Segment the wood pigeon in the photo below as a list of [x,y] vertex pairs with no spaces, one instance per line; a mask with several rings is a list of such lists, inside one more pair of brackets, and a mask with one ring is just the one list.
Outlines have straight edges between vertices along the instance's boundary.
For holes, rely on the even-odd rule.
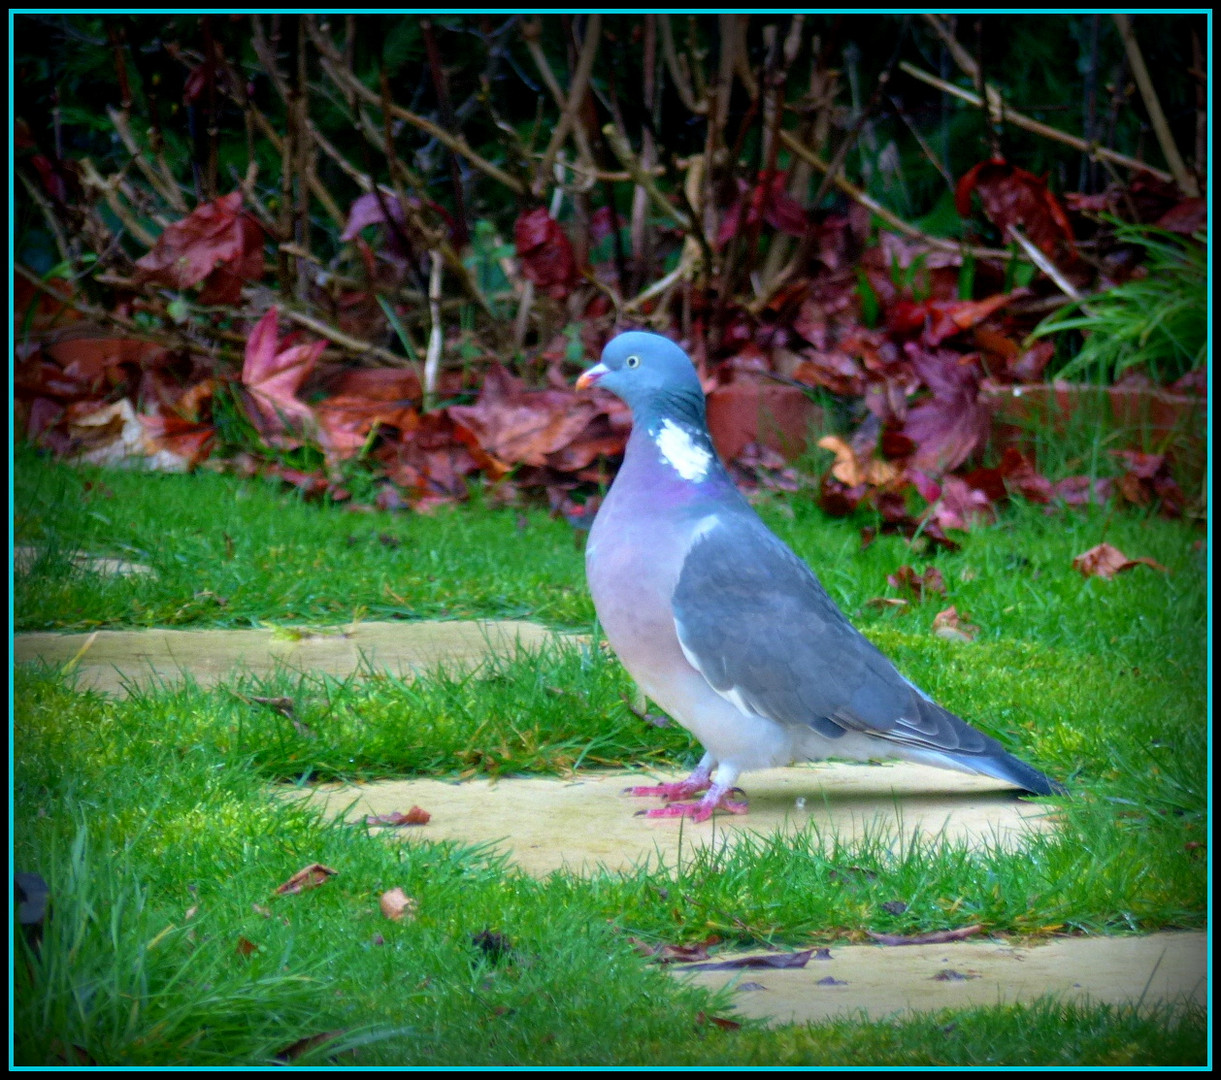
[[610,644],[643,691],[692,733],[707,751],[692,775],[682,782],[630,789],[634,794],[664,796],[668,804],[648,811],[649,816],[707,819],[716,808],[743,814],[747,805],[729,798],[741,772],[803,760],[900,758],[996,778],[1038,795],[1064,794],[1064,787],[1010,754],[998,743],[937,704],[898,672],[891,662],[850,623],[806,564],[763,524],[717,458],[706,423],[703,388],[690,359],[675,343],[652,333],[629,331],[609,341],[598,364],[581,374],[577,388],[600,386],[622,398],[632,411],[633,427],[622,466],[596,516],[586,548],[587,577],[597,612]]

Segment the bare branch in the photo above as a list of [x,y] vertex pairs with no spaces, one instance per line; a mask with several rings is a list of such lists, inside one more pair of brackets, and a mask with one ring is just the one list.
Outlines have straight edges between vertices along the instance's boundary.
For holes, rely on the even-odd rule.
[[[837,175],[832,180],[833,185],[864,207],[896,231],[925,243],[936,249],[963,254],[968,254],[981,259],[1009,261],[1015,256],[1010,251],[966,245],[929,235],[914,227],[874,200],[864,191]],[[787,132],[781,132],[781,140],[789,150],[821,171],[828,172],[831,166]]]
[[[1006,107],[1003,111],[1005,120],[1023,129],[1050,139],[1072,146],[1096,160],[1105,160],[1129,168],[1146,172],[1157,178],[1170,182],[1174,179],[1171,174],[1138,160],[1090,142],[1042,123]],[[936,77],[903,60],[898,67],[913,77],[977,107],[982,104],[979,96]],[[998,106],[994,117],[999,119],[1000,111]],[[993,88],[989,88],[989,98],[995,92]]]
[[552,172],[556,155],[576,123],[578,115],[584,104],[594,60],[596,56],[601,36],[601,15],[594,14],[589,17],[586,27],[585,37],[572,79],[563,112],[536,171],[532,188],[536,196],[541,194]]
[[1175,182],[1183,193],[1194,198],[1199,196],[1200,190],[1195,178],[1187,168],[1178,150],[1150,76],[1129,18],[1126,14],[1117,13],[1112,16],[1122,38],[1130,66],[1148,113],[1160,147],[1174,177]]
[[[437,124],[392,102],[390,108],[392,115],[420,129],[450,149],[466,158],[474,167],[519,195],[526,194],[525,186],[471,148],[463,136],[451,134]],[[330,38],[320,30],[312,15],[308,23],[310,36],[321,54],[321,66],[337,87],[350,91],[367,103],[380,106],[380,95],[367,87],[344,65],[342,56]]]

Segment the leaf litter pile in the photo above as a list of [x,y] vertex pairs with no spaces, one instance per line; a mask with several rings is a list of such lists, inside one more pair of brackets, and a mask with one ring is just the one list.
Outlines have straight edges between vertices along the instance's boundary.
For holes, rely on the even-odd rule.
[[[199,290],[199,301],[219,305],[244,345],[240,370],[184,339],[176,349],[95,325],[62,282],[55,291],[18,288],[30,330],[18,349],[16,388],[18,421],[29,439],[58,455],[101,463],[185,470],[205,464],[276,477],[306,493],[363,509],[427,509],[466,498],[471,480],[483,480],[501,500],[541,497],[576,524],[586,523],[626,441],[631,422],[625,407],[606,392],[576,392],[571,383],[617,329],[603,294],[583,283],[563,228],[540,210],[521,215],[516,230],[516,271],[525,282],[581,313],[521,365],[542,379],[534,386],[511,372],[492,346],[453,340],[453,350],[477,348],[479,362],[441,371],[437,386],[443,403],[426,409],[421,381],[413,368],[328,363],[328,341],[296,325],[284,328],[276,303],[256,312],[263,235],[236,192],[204,205],[167,228],[135,268],[129,293],[117,302],[133,310],[145,305],[137,285]],[[1188,505],[1164,455],[1117,450],[1118,480],[1071,476],[1052,482],[1012,445],[993,468],[971,467],[990,439],[992,389],[1037,381],[1053,352],[1047,340],[1022,348],[1023,318],[1005,313],[1032,290],[1018,289],[979,301],[954,299],[960,267],[944,254],[883,231],[878,245],[864,249],[861,216],[851,213],[818,222],[791,206],[782,219],[790,230],[817,239],[816,272],[782,287],[759,312],[732,303],[715,342],[701,312],[688,341],[714,403],[736,384],[820,388],[842,399],[858,418],[854,435],[820,440],[835,457],[818,481],[818,499],[836,516],[872,506],[885,530],[924,534],[933,544],[956,546],[947,532],[988,521],[1010,493],[1049,506],[1096,504],[1112,497],[1179,517]],[[741,447],[730,465],[745,486],[794,487],[794,475],[775,451],[752,441]],[[1028,207],[1020,222],[1062,254],[1073,250],[1066,214],[1043,186],[1042,219]],[[929,291],[920,301],[892,281],[894,265],[926,267]],[[352,204],[346,236],[360,243],[359,226],[384,220],[366,195]],[[1014,208],[993,194],[983,203],[999,224],[1017,224]],[[967,178],[983,194],[1018,183],[1014,170],[991,179]],[[750,214],[736,202],[727,212],[720,239],[724,243]],[[671,312],[657,311],[647,321],[677,337],[683,328]],[[356,461],[363,467],[365,502],[352,497],[350,478]],[[880,305],[873,328],[863,322],[862,295]],[[354,312],[366,296],[341,295],[340,307]]]

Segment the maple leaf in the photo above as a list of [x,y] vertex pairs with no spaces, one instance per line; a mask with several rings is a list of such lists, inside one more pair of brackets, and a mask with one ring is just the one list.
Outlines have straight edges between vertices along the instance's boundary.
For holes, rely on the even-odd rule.
[[[472,433],[480,448],[505,463],[541,466],[549,464],[549,456],[568,447],[604,409],[591,397],[569,389],[529,390],[498,363],[488,371],[480,398],[472,406],[452,406],[447,410],[450,417]],[[584,464],[594,457],[592,452]]]
[[310,431],[315,425],[313,410],[295,396],[325,348],[323,341],[280,349],[278,342],[278,310],[273,305],[256,325],[247,340],[241,382],[249,391],[250,417],[264,438],[272,445],[289,448],[300,445],[300,439],[285,437],[291,426]]
[[991,412],[979,394],[980,378],[974,355],[966,357],[947,350],[927,351],[910,342],[906,347],[914,369],[932,392],[932,396],[909,408],[903,424],[903,433],[917,445],[912,462],[919,468],[934,471],[948,471],[957,467],[986,442],[990,429]]
[[419,379],[410,371],[384,368],[347,370],[331,386],[337,392],[313,405],[322,445],[328,454],[337,459],[350,458],[364,448],[374,427],[391,427],[403,432],[413,430],[419,420],[414,404],[421,399]]
[[[233,303],[240,297],[240,284],[245,278],[256,279],[262,274],[262,230],[256,223],[241,212],[242,192],[238,190],[198,207],[185,218],[166,227],[152,249],[136,262],[135,283],[142,284],[151,282],[177,289],[184,289],[200,283],[224,263],[226,272],[204,290],[209,303]],[[234,280],[239,291],[234,297]]]

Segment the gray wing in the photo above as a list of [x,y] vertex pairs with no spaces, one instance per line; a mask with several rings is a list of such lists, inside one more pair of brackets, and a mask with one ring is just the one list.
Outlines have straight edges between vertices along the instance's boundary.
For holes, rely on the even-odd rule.
[[784,725],[804,725],[832,740],[852,730],[913,747],[961,757],[1010,757],[1001,745],[924,696],[847,620],[810,569],[757,519],[727,515],[701,534],[687,554],[673,598],[676,629],[684,653],[718,693],[750,711]]

